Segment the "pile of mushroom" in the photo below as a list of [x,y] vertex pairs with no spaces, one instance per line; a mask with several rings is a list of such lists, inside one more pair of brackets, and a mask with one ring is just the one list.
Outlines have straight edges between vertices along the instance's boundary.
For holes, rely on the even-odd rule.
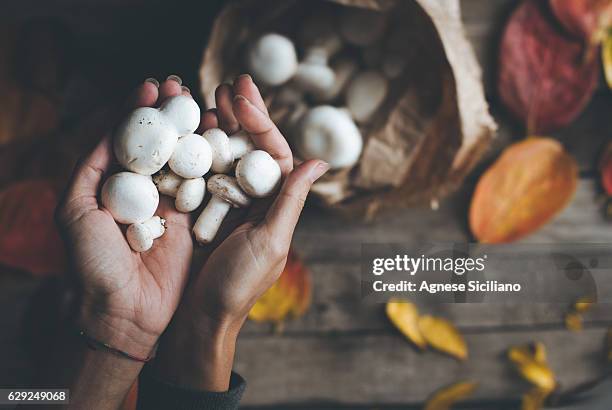
[[[114,152],[117,160],[126,170],[113,175],[106,180],[101,190],[101,202],[118,223],[127,225],[126,238],[131,248],[137,252],[145,252],[153,246],[153,241],[165,233],[165,221],[155,214],[158,206],[160,193],[175,198],[175,208],[180,212],[188,213],[197,210],[203,202],[208,189],[212,196],[194,225],[193,232],[197,241],[204,244],[213,240],[224,218],[232,207],[248,207],[252,197],[259,198],[272,195],[279,185],[281,171],[276,161],[266,151],[256,150],[249,136],[242,132],[229,136],[221,129],[209,129],[202,135],[194,134],[200,122],[200,108],[191,97],[179,95],[168,99],[159,108],[143,107],[132,111],[118,128],[114,137]],[[206,183],[205,176],[210,170],[214,173]],[[235,169],[235,176],[228,175]]]
[[402,50],[402,28],[388,26],[388,15],[381,12],[352,7],[323,13],[319,10],[304,22],[297,32],[295,40],[277,33],[266,33],[257,38],[250,46],[246,62],[247,68],[260,85],[275,89],[275,101],[288,106],[291,113],[281,126],[287,131],[298,156],[304,159],[318,158],[327,161],[333,169],[348,169],[358,162],[363,146],[362,135],[389,95],[389,83],[401,75],[406,65],[405,57],[396,50]]

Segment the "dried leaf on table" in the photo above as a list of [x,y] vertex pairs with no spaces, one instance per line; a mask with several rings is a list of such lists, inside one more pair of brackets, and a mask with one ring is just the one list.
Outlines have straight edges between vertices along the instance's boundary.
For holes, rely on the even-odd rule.
[[587,296],[579,298],[574,304],[573,308],[576,312],[581,313],[585,313],[591,309],[594,303],[593,298]]
[[581,331],[583,328],[583,318],[581,314],[576,312],[570,312],[566,314],[565,319],[565,324],[567,329],[573,331]]
[[414,344],[421,349],[426,349],[427,343],[420,330],[418,324],[419,314],[418,309],[415,304],[404,300],[396,299],[392,299],[386,303],[386,312],[388,317],[395,326]]
[[558,28],[544,2],[539,0],[526,0],[519,5],[512,15],[505,29],[499,52],[499,69],[498,90],[501,100],[505,106],[526,128],[529,135],[547,132],[563,127],[573,121],[583,110],[591,99],[598,83],[599,71],[599,62],[595,59],[584,60],[585,45],[581,41],[571,39]]
[[550,393],[540,388],[535,387],[530,390],[524,395],[522,399],[521,410],[538,410],[542,409],[547,398]]
[[612,23],[612,2],[609,0],[549,0],[550,7],[557,20],[558,20],[567,32],[591,44],[595,45],[601,42],[606,30]]
[[604,38],[601,50],[605,78],[607,83],[608,87],[612,89],[612,30],[609,30]]
[[469,214],[470,227],[475,237],[482,243],[504,243],[519,239],[537,230],[549,221],[569,203],[576,189],[578,172],[577,164],[558,141],[548,138],[534,138],[510,145],[479,180],[472,198]]
[[605,148],[599,164],[599,169],[601,176],[601,183],[604,190],[608,196],[612,196],[612,142],[609,142]]
[[48,180],[27,180],[14,183],[0,192],[0,263],[7,266],[29,272],[35,275],[46,275],[63,273],[66,267],[64,249],[54,222],[54,213],[57,202],[57,192],[55,184]]
[[259,322],[269,321],[272,322],[279,322],[283,320],[288,316],[298,317],[303,315],[310,305],[311,299],[311,290],[310,273],[305,267],[300,259],[291,251],[288,256],[286,265],[280,277],[275,284],[262,295],[249,312],[249,319]]
[[555,375],[549,367],[546,359],[546,355],[544,345],[540,343],[530,345],[515,346],[509,349],[508,354],[508,358],[512,361],[523,378],[542,390],[549,393],[555,389],[556,385]]
[[478,386],[477,383],[471,382],[460,382],[441,389],[435,392],[427,401],[424,410],[450,410],[452,405],[465,399],[472,395]]
[[464,339],[461,334],[452,323],[445,319],[428,315],[420,316],[418,324],[421,333],[428,344],[433,348],[450,355],[460,360],[465,360],[468,356],[468,349]]

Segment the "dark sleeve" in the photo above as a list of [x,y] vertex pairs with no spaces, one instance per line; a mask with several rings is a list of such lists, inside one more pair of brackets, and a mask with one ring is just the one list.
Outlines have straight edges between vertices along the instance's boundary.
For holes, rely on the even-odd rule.
[[237,409],[241,398],[246,386],[246,382],[241,376],[236,373],[232,372],[230,380],[229,390],[226,392],[211,392],[194,390],[170,384],[157,380],[146,369],[142,373],[139,379],[138,392],[138,401],[137,410],[230,410]]

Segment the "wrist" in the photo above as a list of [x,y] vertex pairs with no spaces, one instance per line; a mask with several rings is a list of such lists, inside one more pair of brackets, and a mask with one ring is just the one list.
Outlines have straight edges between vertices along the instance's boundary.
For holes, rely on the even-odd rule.
[[153,364],[153,371],[157,378],[167,382],[181,386],[198,390],[217,391],[227,391],[232,370],[236,341],[241,325],[229,320],[215,320],[198,315],[194,315],[187,307],[179,310],[161,341],[156,359]]
[[77,327],[82,331],[90,338],[133,356],[143,358],[151,356],[154,352],[157,342],[159,338],[159,334],[145,330],[131,319],[114,312],[110,308],[84,302],[82,305],[77,320]]

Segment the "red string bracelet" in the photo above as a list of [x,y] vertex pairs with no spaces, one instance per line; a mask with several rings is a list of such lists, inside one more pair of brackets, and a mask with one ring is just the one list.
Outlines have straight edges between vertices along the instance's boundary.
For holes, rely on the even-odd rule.
[[145,363],[151,361],[155,356],[152,354],[144,358],[133,355],[113,347],[106,343],[97,340],[86,334],[84,331],[80,330],[79,334],[85,341],[88,347],[93,350],[106,350],[117,355],[136,361]]

